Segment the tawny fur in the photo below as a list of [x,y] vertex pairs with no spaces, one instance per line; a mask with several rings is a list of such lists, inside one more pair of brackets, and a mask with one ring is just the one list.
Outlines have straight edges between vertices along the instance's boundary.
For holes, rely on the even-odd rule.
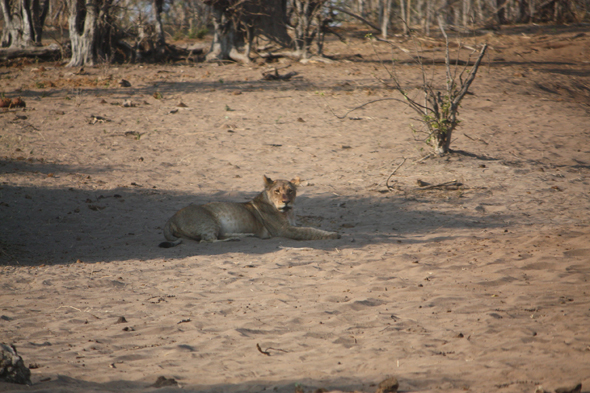
[[336,239],[340,237],[336,232],[331,232],[309,227],[295,227],[294,203],[299,179],[274,181],[264,175],[265,189],[251,201],[244,203],[236,203],[214,202],[203,205],[191,205],[180,210],[167,222],[164,228],[164,235],[168,242],[162,242],[159,246],[164,248],[173,247],[181,243],[183,238],[204,242],[211,242],[231,240],[241,236],[255,236],[260,238],[281,237],[298,240]]

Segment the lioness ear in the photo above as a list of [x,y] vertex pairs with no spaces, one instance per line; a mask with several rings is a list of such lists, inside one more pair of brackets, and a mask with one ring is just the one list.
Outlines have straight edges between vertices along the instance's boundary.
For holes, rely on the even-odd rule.
[[290,181],[293,185],[298,186],[301,184],[301,180],[299,176],[298,176],[294,178]]
[[263,175],[264,183],[266,188],[268,188],[273,185],[273,180],[269,178],[265,175]]

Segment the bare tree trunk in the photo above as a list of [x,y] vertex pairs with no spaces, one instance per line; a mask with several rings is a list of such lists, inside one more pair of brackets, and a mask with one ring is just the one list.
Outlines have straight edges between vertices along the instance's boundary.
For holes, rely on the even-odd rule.
[[237,22],[231,20],[230,16],[222,9],[214,5],[212,14],[214,26],[214,37],[211,48],[206,57],[206,61],[227,60],[232,60],[246,63],[250,61],[249,56],[250,50],[251,36],[245,46],[243,39],[236,27]]
[[67,66],[94,65],[97,60],[96,52],[94,49],[96,45],[95,34],[97,30],[97,11],[96,3],[85,6],[81,0],[68,0],[69,4],[69,29],[71,44],[72,56]]
[[463,0],[463,7],[462,11],[463,15],[463,26],[466,27],[469,25],[470,5],[470,0]]
[[425,21],[424,14],[424,8],[425,0],[419,0],[417,1],[416,10],[416,14],[417,22],[420,26],[423,32],[424,30],[424,25]]
[[4,47],[20,47],[25,46],[24,43],[22,31],[22,26],[18,14],[13,14],[10,0],[0,0],[0,7],[1,5],[4,21],[4,27],[2,31],[1,46]]
[[432,0],[426,0],[426,14],[425,27],[424,32],[426,36],[430,36],[430,27],[432,15],[431,9],[432,7]]
[[408,34],[408,20],[406,16],[405,6],[405,2],[404,0],[400,0],[400,11],[402,22],[402,26],[403,32],[404,34]]
[[72,56],[70,61],[67,66],[95,65],[100,61],[108,61],[111,53],[111,32],[109,20],[109,13],[112,0],[88,0],[86,4],[84,0],[68,0],[68,5],[70,13],[69,18],[69,28],[71,43]]
[[323,53],[323,49],[325,38],[325,28],[326,22],[322,16],[319,12],[316,17],[317,21],[316,43],[317,45],[317,55],[322,57]]
[[295,30],[295,49],[298,55],[299,56],[304,59],[310,57],[310,47],[318,31],[312,27],[312,21],[316,18],[319,29],[323,28],[323,19],[320,14],[325,0],[294,0],[293,3],[294,12],[296,19],[294,24]]
[[21,4],[22,26],[24,39],[26,43],[30,46],[34,43],[34,38],[33,23],[31,13],[31,4],[30,0],[21,0]]
[[0,0],[0,5],[4,18],[4,27],[2,34],[1,43],[2,47],[25,47],[41,44],[43,25],[49,5],[49,1],[47,0],[41,5],[38,0]]
[[500,25],[505,24],[506,24],[506,13],[505,4],[508,0],[496,0],[496,6],[497,10],[496,14],[497,20]]
[[43,28],[49,10],[50,4],[50,0],[45,0],[42,5],[39,0],[33,0],[32,18],[33,22],[34,40],[37,45],[41,45],[42,36]]
[[163,0],[154,0],[153,5],[153,16],[155,20],[156,47],[159,48],[164,47],[165,43],[164,31],[161,16],[163,9]]
[[459,4],[458,4],[453,7],[453,25],[458,25],[461,23],[461,19],[460,16],[461,12],[459,6]]
[[384,0],[383,11],[382,29],[381,27],[382,35],[382,36],[385,40],[387,37],[387,32],[390,21],[391,4],[392,0]]

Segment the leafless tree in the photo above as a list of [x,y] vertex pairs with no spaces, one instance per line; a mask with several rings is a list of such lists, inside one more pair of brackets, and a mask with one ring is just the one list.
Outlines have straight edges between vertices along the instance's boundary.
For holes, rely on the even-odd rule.
[[422,87],[424,97],[423,104],[412,98],[402,86],[394,71],[390,75],[395,89],[400,92],[407,104],[419,114],[419,119],[426,129],[427,134],[426,142],[432,145],[435,153],[443,155],[449,152],[452,139],[452,133],[459,123],[457,116],[461,102],[475,78],[479,67],[487,49],[487,44],[483,45],[476,60],[468,72],[469,60],[457,75],[457,65],[452,70],[449,52],[449,44],[448,39],[440,17],[439,25],[446,42],[445,61],[445,71],[446,89],[442,91],[435,88],[433,83],[427,80],[425,71],[422,67],[423,82]]
[[327,0],[292,0],[291,9],[292,7],[292,14],[291,23],[293,27],[295,36],[294,42],[297,57],[304,58],[308,58],[312,52],[310,48],[315,38],[318,43],[318,54],[321,55],[327,19],[324,14],[324,6]]
[[0,0],[0,4],[3,16],[4,26],[2,31],[1,44],[2,47],[26,47],[36,45],[41,45],[42,34],[44,22],[49,8],[49,0],[17,0]]
[[68,66],[73,66],[92,65],[106,61],[112,56],[112,27],[113,23],[111,12],[112,0],[67,0],[69,12],[69,30],[72,55]]
[[261,34],[283,46],[290,46],[292,41],[287,32],[286,9],[287,4],[286,0],[205,0],[205,4],[211,5],[214,28],[214,37],[210,52],[207,56],[207,61],[222,60],[233,60],[243,62],[250,62],[249,57],[255,35]]
[[[483,45],[475,62],[467,61],[464,68],[459,72],[457,63],[453,69],[450,59],[448,38],[439,17],[439,25],[446,42],[445,61],[445,70],[446,90],[436,90],[434,81],[427,79],[426,72],[419,52],[417,58],[422,74],[422,85],[423,101],[420,102],[411,96],[409,91],[404,88],[396,72],[394,60],[391,69],[384,65],[390,79],[381,81],[401,94],[401,99],[393,97],[376,99],[356,107],[347,112],[344,116],[336,116],[343,119],[351,112],[376,102],[390,100],[399,101],[405,103],[419,115],[419,120],[426,129],[425,142],[431,145],[436,154],[443,155],[449,153],[453,132],[460,122],[457,116],[461,102],[467,93],[476,75],[487,48],[487,44]],[[414,133],[422,130],[417,130],[412,127]]]

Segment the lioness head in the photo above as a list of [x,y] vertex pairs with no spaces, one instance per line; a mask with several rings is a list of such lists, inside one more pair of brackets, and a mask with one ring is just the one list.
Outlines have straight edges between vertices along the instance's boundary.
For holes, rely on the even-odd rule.
[[300,178],[295,178],[290,181],[282,180],[278,180],[274,181],[264,175],[265,190],[269,199],[280,212],[286,213],[293,209],[296,196],[297,187],[300,183]]

